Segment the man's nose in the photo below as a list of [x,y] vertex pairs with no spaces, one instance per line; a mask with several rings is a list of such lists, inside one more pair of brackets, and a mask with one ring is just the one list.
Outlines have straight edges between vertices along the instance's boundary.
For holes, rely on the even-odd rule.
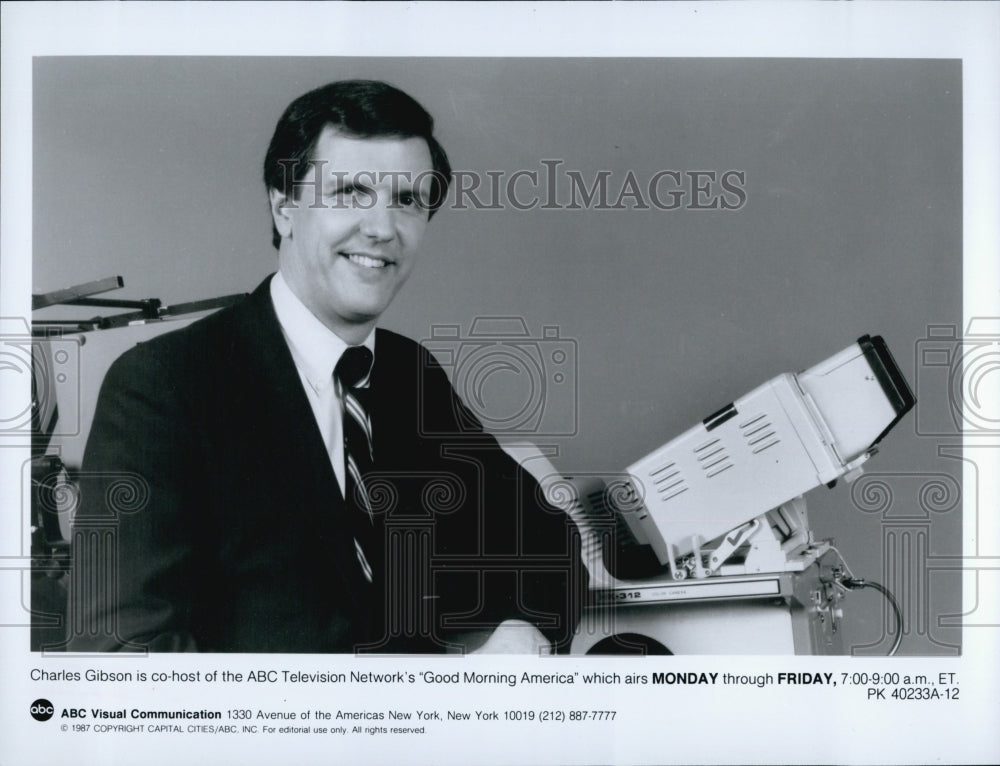
[[360,230],[362,234],[375,240],[382,241],[391,240],[395,235],[395,218],[396,212],[392,209],[388,200],[384,199],[380,195],[371,200],[370,206],[361,211],[361,217]]

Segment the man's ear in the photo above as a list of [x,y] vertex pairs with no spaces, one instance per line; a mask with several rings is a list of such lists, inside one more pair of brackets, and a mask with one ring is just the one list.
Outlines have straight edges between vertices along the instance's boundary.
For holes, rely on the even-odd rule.
[[295,207],[294,202],[291,202],[285,194],[272,187],[269,191],[269,196],[270,208],[274,224],[279,234],[283,238],[291,238],[292,234],[292,222],[289,211]]

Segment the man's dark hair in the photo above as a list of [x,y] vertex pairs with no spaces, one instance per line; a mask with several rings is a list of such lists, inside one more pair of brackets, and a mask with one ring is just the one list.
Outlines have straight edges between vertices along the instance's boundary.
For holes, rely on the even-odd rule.
[[[304,94],[290,104],[278,122],[264,161],[264,181],[267,189],[276,189],[295,200],[297,184],[308,172],[316,144],[323,130],[329,126],[348,136],[359,138],[375,137],[422,138],[427,142],[432,160],[433,172],[429,213],[430,217],[444,203],[451,177],[451,167],[444,149],[433,136],[434,119],[418,102],[402,91],[384,82],[367,80],[336,81]],[[279,248],[281,237],[272,222],[272,242],[275,248]]]

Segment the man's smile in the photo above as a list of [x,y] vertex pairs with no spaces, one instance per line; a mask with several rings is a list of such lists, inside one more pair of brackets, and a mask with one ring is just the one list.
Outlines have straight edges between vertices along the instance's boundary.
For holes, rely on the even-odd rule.
[[338,255],[346,258],[353,263],[364,268],[375,269],[382,269],[394,264],[395,262],[382,256],[365,253],[349,251],[339,251]]

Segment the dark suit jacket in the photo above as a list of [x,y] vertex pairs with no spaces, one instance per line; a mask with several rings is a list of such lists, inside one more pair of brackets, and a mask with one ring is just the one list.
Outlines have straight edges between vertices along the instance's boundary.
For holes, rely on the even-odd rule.
[[114,363],[103,384],[80,478],[82,501],[75,519],[68,644],[71,650],[94,651],[146,646],[154,651],[271,652],[441,651],[456,630],[493,626],[507,618],[529,619],[557,644],[569,643],[586,586],[575,528],[566,516],[545,504],[534,480],[501,451],[493,438],[468,425],[470,417],[432,356],[416,342],[378,329],[370,396],[377,469],[370,488],[386,544],[379,589],[362,582],[335,475],[276,317],[267,280],[242,303],[129,350]]

